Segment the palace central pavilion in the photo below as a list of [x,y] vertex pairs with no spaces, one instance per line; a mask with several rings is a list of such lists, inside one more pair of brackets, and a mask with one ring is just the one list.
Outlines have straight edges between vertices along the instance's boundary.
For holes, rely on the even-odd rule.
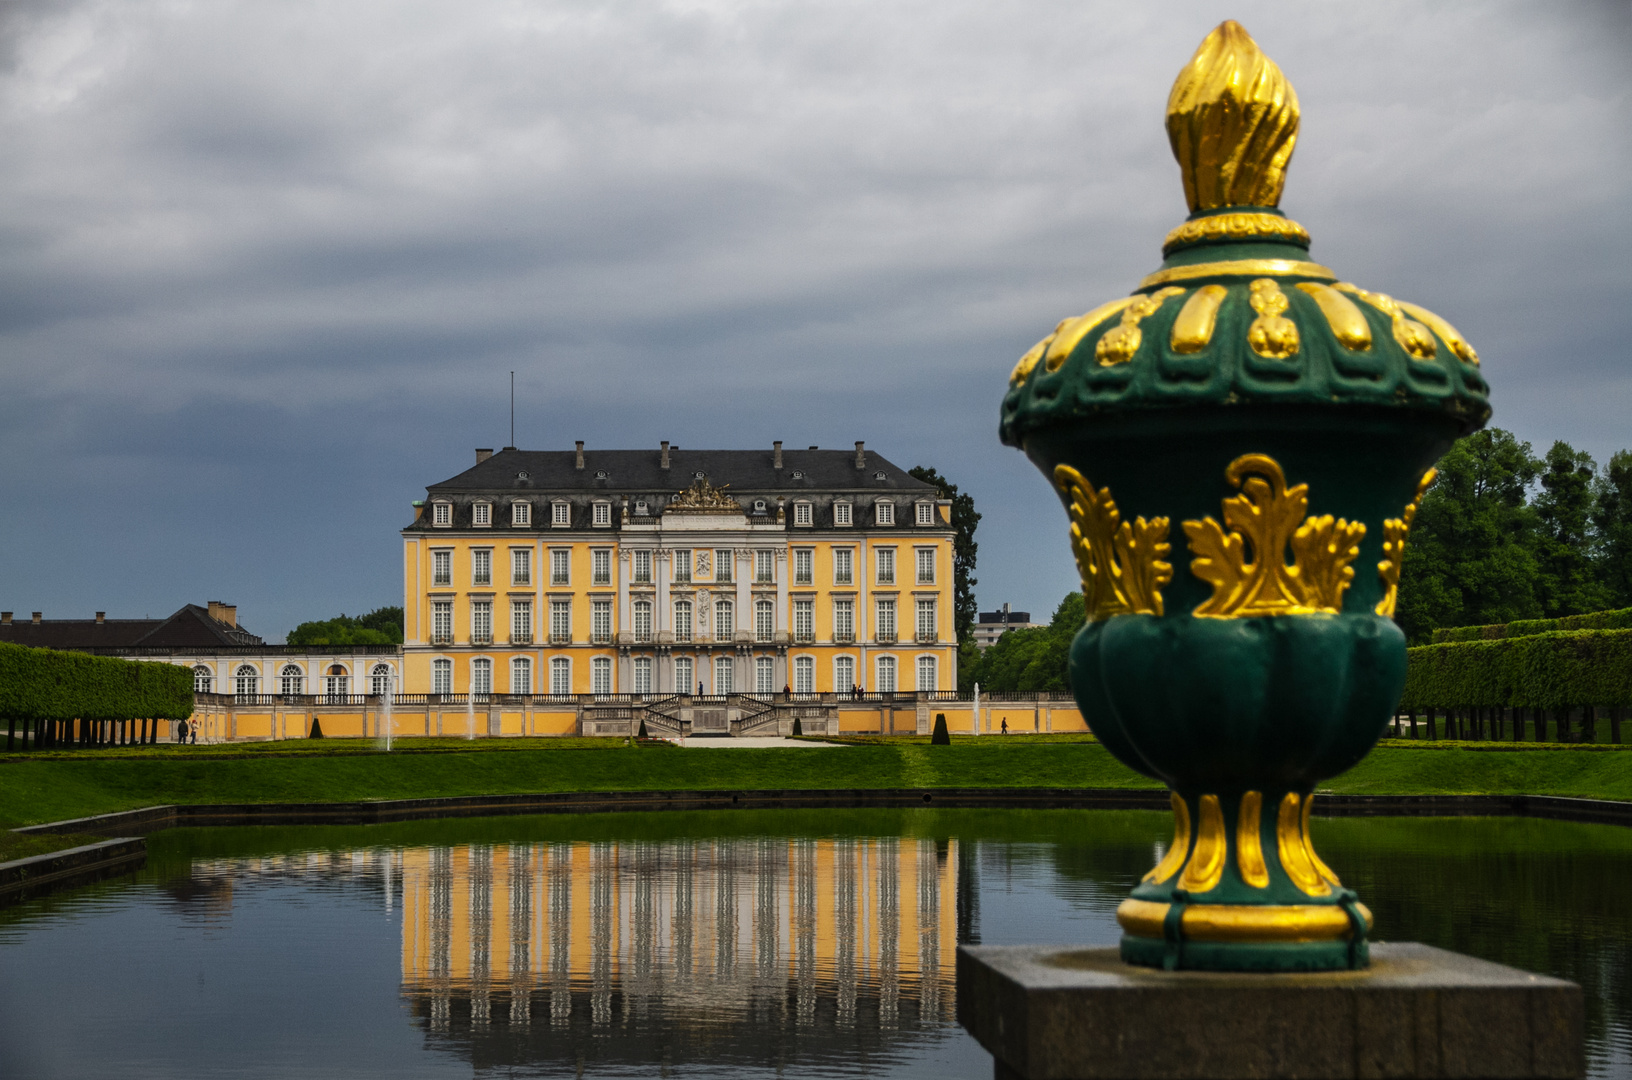
[[586,451],[580,441],[575,451],[478,450],[475,467],[430,488],[404,531],[405,635],[403,691],[436,694],[741,694],[927,691],[956,687],[951,508],[938,491],[857,442],[854,450],[685,450],[663,443],[660,449]]

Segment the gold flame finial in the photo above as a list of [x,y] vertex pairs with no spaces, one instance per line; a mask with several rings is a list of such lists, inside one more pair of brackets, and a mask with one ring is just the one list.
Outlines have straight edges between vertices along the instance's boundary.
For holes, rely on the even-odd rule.
[[1239,205],[1278,206],[1299,126],[1299,108],[1296,93],[1277,65],[1263,54],[1242,26],[1229,19],[1210,32],[1176,80],[1169,97],[1166,124],[1174,154],[1180,166],[1187,200],[1192,212]]

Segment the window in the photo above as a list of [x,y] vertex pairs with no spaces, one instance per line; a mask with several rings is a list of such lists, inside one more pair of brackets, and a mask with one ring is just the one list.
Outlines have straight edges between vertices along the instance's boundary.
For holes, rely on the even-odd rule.
[[531,503],[522,501],[512,503],[512,527],[524,527],[531,525]]
[[893,643],[896,639],[896,601],[892,598],[878,598],[876,602],[875,617],[875,636],[877,641],[883,643]]
[[728,549],[720,549],[715,552],[715,581],[723,583],[733,582],[733,572],[734,560],[732,551]]
[[472,694],[485,696],[492,694],[492,661],[487,658],[476,658],[472,663],[471,673],[472,677]]
[[652,640],[652,603],[647,600],[636,600],[633,605],[633,633],[635,642],[643,644],[648,643]]
[[916,689],[921,692],[933,691],[937,689],[937,658],[933,656],[919,656],[917,660],[917,676]]
[[754,624],[755,640],[762,643],[769,643],[774,641],[775,632],[774,603],[768,599],[755,600],[754,610],[755,620]]
[[809,643],[814,641],[813,615],[814,600],[806,598],[793,600],[793,628],[795,642]]
[[692,642],[693,631],[692,626],[692,605],[690,601],[678,600],[673,604],[674,635],[677,642]]
[[855,659],[850,656],[839,656],[834,660],[835,689],[840,693],[849,694],[853,689],[857,689]]
[[611,504],[606,502],[595,502],[593,506],[593,515],[592,522],[594,527],[609,527],[611,523]]
[[280,673],[279,688],[280,694],[289,697],[297,696],[304,693],[303,683],[304,679],[302,670],[299,666],[291,664],[284,667]]
[[432,586],[451,586],[451,551],[440,550],[432,552]]
[[531,584],[531,548],[516,548],[511,550],[512,562],[512,585],[526,586]]
[[531,599],[517,599],[511,601],[511,619],[510,642],[514,644],[527,644],[532,642],[533,636],[532,613],[533,608]]
[[648,550],[635,550],[632,556],[632,566],[633,582],[641,584],[649,584],[652,580],[652,553]]
[[886,501],[881,501],[875,504],[875,521],[878,526],[894,526],[894,504]]
[[551,600],[550,605],[550,643],[555,644],[568,644],[572,641],[570,611],[570,600]]
[[833,507],[834,513],[834,526],[849,527],[852,523],[852,505],[847,502],[835,502]]
[[438,527],[447,527],[451,525],[451,504],[446,502],[435,502],[433,506],[433,526]]
[[854,641],[854,603],[852,599],[844,598],[834,600],[834,642],[849,643]]
[[325,694],[330,702],[341,702],[349,693],[349,674],[344,666],[336,664],[330,667],[325,676]]
[[649,516],[650,511],[649,504],[646,500],[637,500],[634,505],[635,507],[634,511],[637,516]]
[[926,502],[921,502],[916,505],[916,523],[921,526],[934,525],[934,504]]
[[530,658],[524,657],[514,657],[511,661],[511,694],[530,695],[532,691],[532,662]]
[[432,690],[434,694],[444,695],[452,693],[452,662],[447,659],[435,659],[432,666]]
[[853,585],[853,549],[840,548],[833,551],[834,565],[834,585]]
[[753,501],[753,512],[756,514],[765,514],[767,511],[767,505],[765,500],[762,499]]
[[813,517],[811,504],[807,502],[796,502],[794,506],[794,525],[800,527],[808,527],[812,525]]
[[592,693],[599,695],[608,695],[612,693],[612,660],[607,657],[596,657],[591,660],[592,674]]
[[382,697],[392,691],[392,668],[386,664],[377,664],[372,670],[370,680],[370,693],[376,696]]
[[768,656],[756,657],[755,664],[755,693],[761,695],[770,695],[776,692],[774,685],[774,660]]
[[876,550],[876,582],[880,585],[895,585],[895,558],[896,552],[894,548],[881,548]]
[[552,505],[552,527],[570,527],[570,504],[563,501],[554,501]]
[[491,564],[492,560],[492,551],[488,549],[475,549],[471,551],[472,563],[472,584],[479,586],[490,586],[492,582]]
[[936,551],[931,548],[921,548],[916,551],[916,580],[918,584],[933,584],[935,580]]
[[612,635],[612,600],[592,600],[592,642],[598,644],[605,644],[610,643]]
[[715,632],[714,636],[716,641],[727,642],[732,640],[734,636],[734,609],[731,601],[722,599],[715,602],[714,608]]
[[754,551],[754,579],[756,583],[765,584],[774,583],[774,550],[762,549]]
[[594,549],[592,553],[592,585],[608,585],[612,584],[611,567],[611,551],[607,549]]
[[875,690],[880,693],[894,693],[896,689],[896,673],[897,665],[896,658],[892,656],[879,656],[877,660],[877,674],[875,682]]
[[211,693],[212,677],[210,669],[206,666],[200,665],[193,668],[194,682],[194,693]]
[[714,659],[714,694],[718,696],[728,695],[734,693],[733,662],[732,657],[720,656]]
[[676,582],[690,582],[692,578],[692,552],[688,550],[675,550],[673,558],[673,562]]
[[478,502],[473,505],[473,526],[478,527],[491,527],[491,504],[483,502]]
[[438,601],[432,603],[432,644],[448,644],[452,642],[452,601]]
[[551,549],[550,553],[551,563],[551,585],[568,585],[570,581],[570,551],[566,549]]
[[921,598],[916,601],[916,641],[923,643],[934,643],[938,637],[936,600],[932,598]]
[[798,694],[814,694],[814,658],[807,656],[795,657],[793,689]]
[[632,667],[632,693],[646,695],[652,694],[652,678],[653,662],[650,657],[638,657],[633,660]]
[[795,549],[793,553],[794,569],[794,585],[813,585],[813,551],[809,549]]
[[473,600],[471,604],[471,643],[476,644],[489,644],[492,640],[492,602],[488,600]]
[[553,657],[550,664],[550,694],[567,695],[572,693],[571,686],[571,678],[570,659],[565,657]]
[[258,694],[258,671],[252,666],[244,665],[237,668],[234,680],[234,694],[241,696],[252,696]]
[[[690,657],[676,657],[674,661],[675,683],[675,689],[677,693],[688,695],[693,693],[695,675],[693,661]],[[700,693],[702,689],[698,686],[696,692]]]

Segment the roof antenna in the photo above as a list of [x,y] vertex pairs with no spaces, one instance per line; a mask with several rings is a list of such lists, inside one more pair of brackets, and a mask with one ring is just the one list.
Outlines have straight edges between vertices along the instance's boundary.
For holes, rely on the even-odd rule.
[[515,386],[514,377],[515,373],[512,369],[510,373],[511,378],[510,411],[510,446],[515,447],[514,423],[515,417],[515,401],[514,392]]

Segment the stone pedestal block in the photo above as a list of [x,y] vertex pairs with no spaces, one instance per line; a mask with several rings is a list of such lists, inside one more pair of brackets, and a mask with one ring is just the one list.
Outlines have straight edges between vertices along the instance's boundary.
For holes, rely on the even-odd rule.
[[1572,1078],[1584,1075],[1582,991],[1577,985],[1418,944],[1372,945],[1370,967],[1364,970],[1301,974],[1170,972],[1122,964],[1116,948],[1072,949],[1055,946],[965,946],[957,952],[958,1021],[994,1056],[997,1080],[1259,1080],[1263,1078]]

